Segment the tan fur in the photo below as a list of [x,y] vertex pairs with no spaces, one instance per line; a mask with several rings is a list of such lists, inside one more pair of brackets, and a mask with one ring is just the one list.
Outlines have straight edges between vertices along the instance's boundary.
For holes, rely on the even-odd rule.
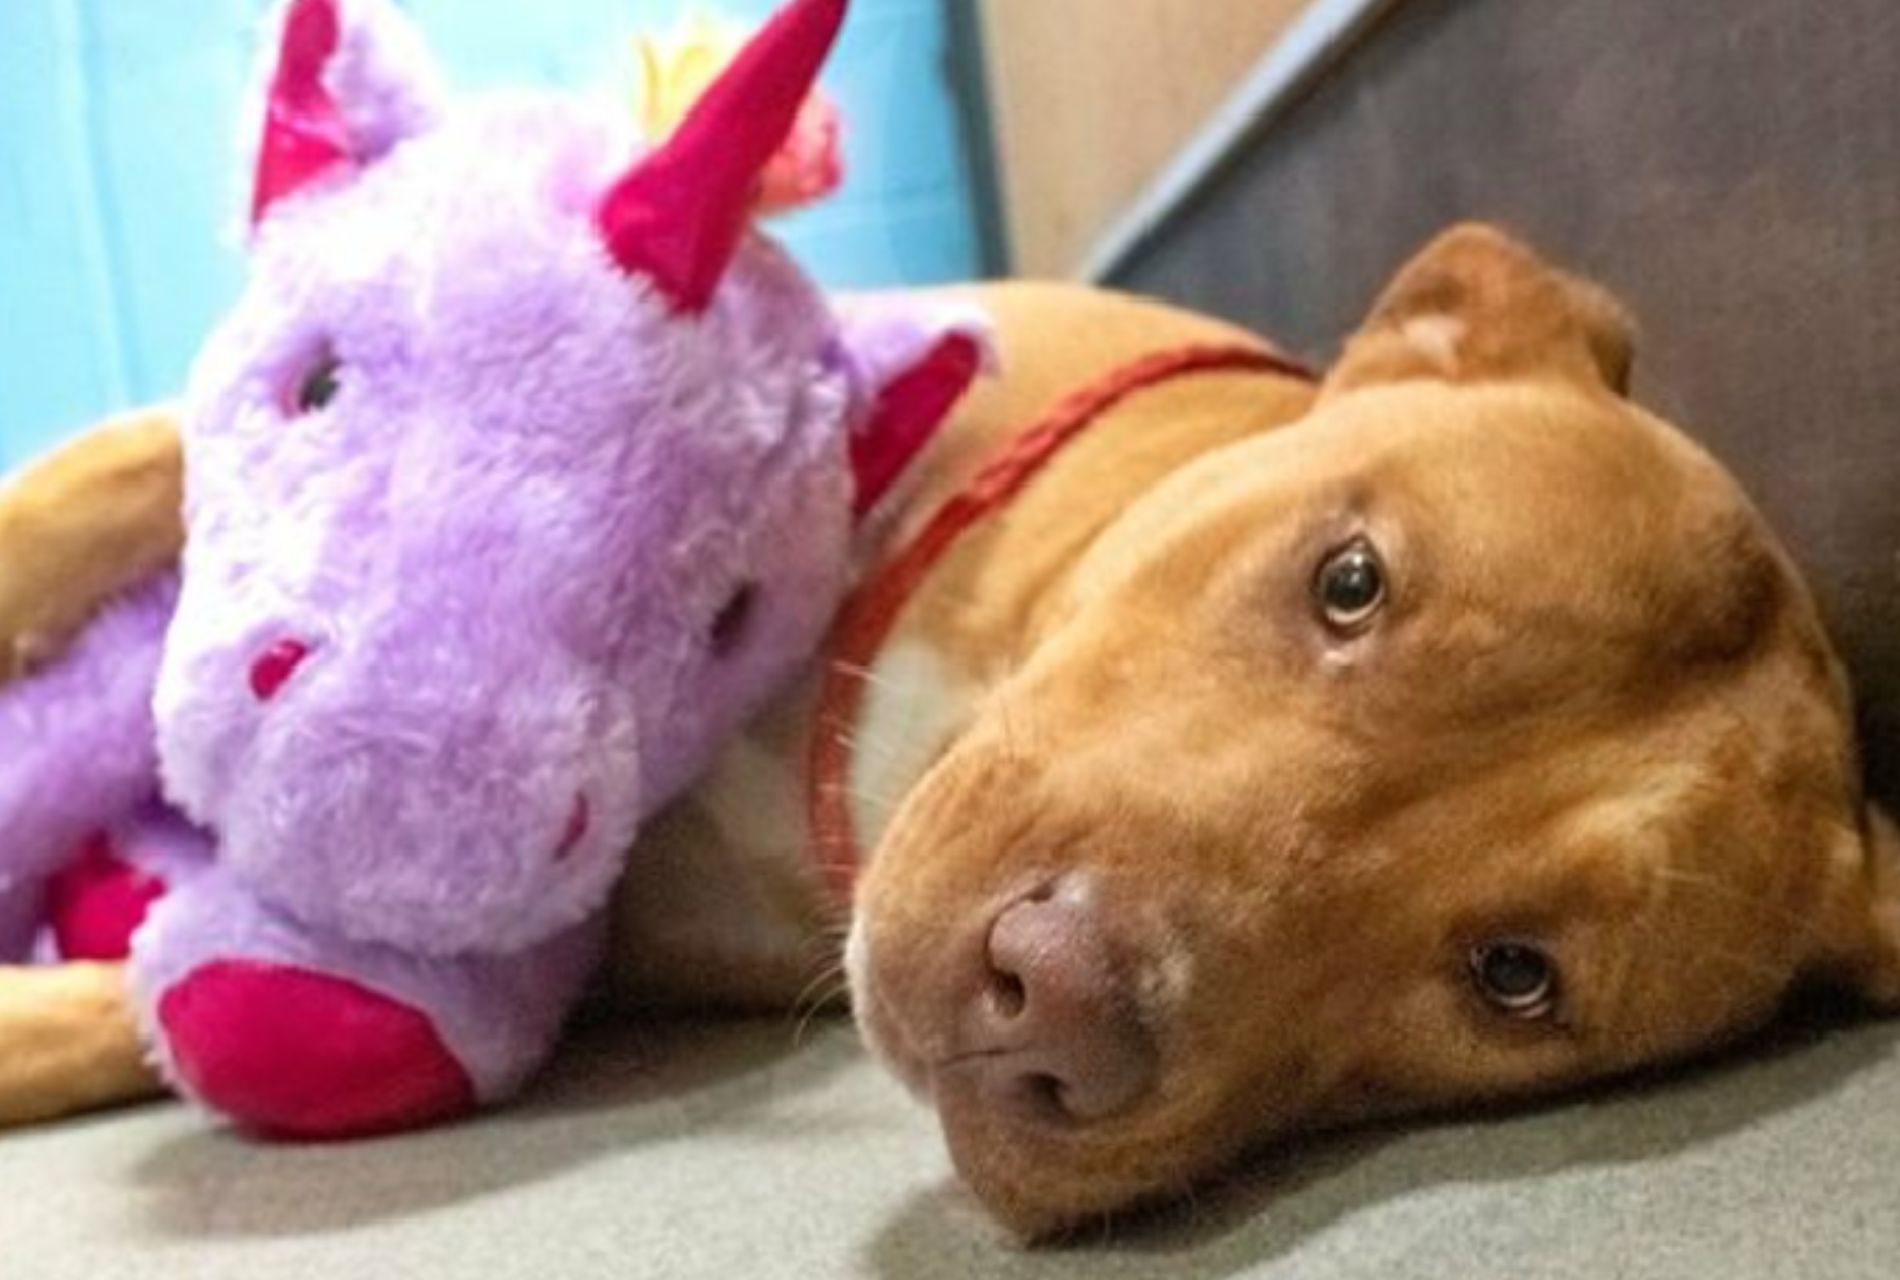
[[[1399,277],[1319,392],[1290,378],[1201,376],[1139,394],[1102,421],[932,575],[892,642],[928,653],[947,683],[973,691],[891,806],[856,911],[857,1013],[875,1047],[938,1106],[956,1162],[983,1200],[1027,1235],[1184,1188],[1256,1142],[1315,1125],[1550,1088],[1697,1051],[1759,1024],[1800,980],[1839,981],[1885,1003],[1900,1001],[1900,839],[1860,802],[1846,686],[1798,574],[1729,476],[1685,438],[1623,398],[1634,340],[1620,307],[1491,230],[1465,227],[1439,240]],[[787,1003],[798,994],[824,917],[796,821],[810,691],[793,693],[651,832],[620,897],[616,976],[631,1001]],[[1086,1125],[1031,1125],[990,1111],[950,1066],[971,954],[997,905],[1026,883],[1065,871],[1093,877],[1162,1062],[1157,1092],[1128,1113]],[[1236,332],[1168,308],[1056,285],[983,289],[999,323],[1004,377],[971,398],[926,460],[884,542],[916,526],[996,445],[1066,392],[1137,354]],[[1562,965],[1560,1014],[1536,1024],[1502,1019],[1470,989],[1469,948],[1504,936],[1540,941]],[[1366,634],[1343,640],[1316,619],[1311,581],[1326,551],[1362,532],[1378,542],[1393,580],[1390,606]],[[62,598],[66,618],[83,616],[97,596],[81,588]]]
[[15,476],[0,489],[0,681],[30,670],[59,652],[101,601],[173,561],[182,545],[181,464],[172,412],[162,406],[108,422]]
[[137,1031],[127,1006],[122,965],[76,963],[49,967],[0,967],[0,1127],[43,1121],[154,1095],[162,1088],[153,1072],[144,1064]]

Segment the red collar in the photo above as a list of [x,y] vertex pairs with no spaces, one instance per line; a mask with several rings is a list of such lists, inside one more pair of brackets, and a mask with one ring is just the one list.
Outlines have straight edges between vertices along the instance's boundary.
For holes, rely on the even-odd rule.
[[849,776],[857,723],[875,659],[924,578],[969,529],[1005,505],[1070,442],[1126,398],[1143,389],[1187,375],[1220,371],[1256,371],[1313,380],[1315,375],[1299,362],[1269,349],[1237,345],[1195,345],[1155,353],[1112,370],[1068,396],[1006,444],[980,470],[967,486],[942,504],[919,533],[854,591],[842,608],[829,640],[807,758],[806,809],[814,857],[826,884],[840,903],[848,903],[861,860],[849,798]]

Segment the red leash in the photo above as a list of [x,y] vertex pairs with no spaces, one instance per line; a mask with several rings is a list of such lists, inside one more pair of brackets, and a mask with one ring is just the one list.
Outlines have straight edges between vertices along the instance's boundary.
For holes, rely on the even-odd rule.
[[1316,375],[1297,361],[1268,349],[1235,345],[1196,345],[1153,354],[1117,368],[1068,396],[1003,447],[964,488],[941,505],[918,535],[856,589],[843,606],[830,638],[808,752],[806,808],[816,861],[827,885],[840,903],[848,903],[861,860],[848,792],[854,735],[873,664],[908,602],[927,575],[969,529],[1005,505],[1069,443],[1118,404],[1138,391],[1194,373],[1255,370],[1313,381]]

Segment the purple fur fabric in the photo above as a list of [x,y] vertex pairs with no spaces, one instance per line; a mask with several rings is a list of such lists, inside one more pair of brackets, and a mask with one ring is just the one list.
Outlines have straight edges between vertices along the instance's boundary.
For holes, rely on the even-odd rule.
[[5,846],[0,848],[0,892],[35,882],[58,869],[92,832],[130,815],[156,793],[151,689],[159,663],[161,643],[176,594],[176,580],[168,574],[142,586],[106,610],[60,659],[39,675],[9,688],[0,702],[0,812]]

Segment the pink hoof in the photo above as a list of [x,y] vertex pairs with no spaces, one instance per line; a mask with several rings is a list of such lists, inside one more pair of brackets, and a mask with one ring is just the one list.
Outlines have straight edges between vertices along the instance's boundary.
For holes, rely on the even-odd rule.
[[107,834],[99,833],[89,841],[81,858],[54,878],[49,889],[47,908],[59,956],[72,961],[119,961],[128,956],[131,936],[166,889],[165,882],[119,858]]
[[445,1047],[429,1019],[420,1012],[343,978],[261,961],[225,960],[203,965],[165,993],[157,1009],[178,1078],[191,1094],[242,1125],[268,1135],[301,1139],[337,1139],[414,1128],[473,1109],[477,1097],[466,1072]]

